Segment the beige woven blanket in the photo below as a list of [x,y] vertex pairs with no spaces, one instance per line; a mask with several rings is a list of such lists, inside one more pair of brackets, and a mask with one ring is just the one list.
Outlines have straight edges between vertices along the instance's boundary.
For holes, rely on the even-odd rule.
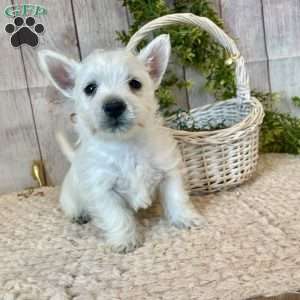
[[300,157],[284,155],[266,155],[261,158],[257,176],[250,182],[235,190],[202,196],[194,199],[199,209],[206,217],[209,224],[207,228],[188,231],[175,229],[159,218],[160,212],[159,205],[148,211],[143,212],[140,217],[146,240],[143,246],[132,253],[124,255],[110,253],[105,250],[103,238],[101,232],[91,224],[82,225],[72,224],[65,218],[58,206],[58,190],[54,188],[46,188],[0,197],[0,299],[53,300],[74,299],[78,300],[147,299],[167,299],[174,300],[199,299],[208,300],[217,299],[228,300],[235,299],[239,300],[260,295],[276,295],[288,291],[294,291],[300,288]]

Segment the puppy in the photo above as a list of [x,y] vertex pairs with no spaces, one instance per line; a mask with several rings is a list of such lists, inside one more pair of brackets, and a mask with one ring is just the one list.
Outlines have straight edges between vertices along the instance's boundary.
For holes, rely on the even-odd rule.
[[110,51],[96,50],[80,63],[48,50],[39,51],[39,60],[41,68],[52,84],[74,103],[77,119],[76,129],[80,139],[80,145],[74,151],[61,136],[60,140],[71,162],[71,166],[63,182],[60,198],[61,207],[68,217],[78,219],[91,215],[96,225],[103,230],[108,242],[114,251],[121,252],[131,251],[141,244],[142,239],[138,230],[134,213],[140,209],[145,209],[151,205],[154,192],[158,190],[165,214],[170,223],[178,227],[199,226],[203,224],[203,218],[195,209],[185,189],[181,172],[181,159],[176,143],[169,130],[162,125],[162,120],[158,112],[158,105],[155,94],[167,67],[171,49],[169,35],[160,35],[137,54],[133,54],[125,49]]

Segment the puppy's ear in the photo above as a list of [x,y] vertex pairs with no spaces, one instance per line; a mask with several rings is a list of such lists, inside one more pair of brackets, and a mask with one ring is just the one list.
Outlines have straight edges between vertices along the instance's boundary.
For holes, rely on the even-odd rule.
[[138,56],[138,57],[145,65],[151,78],[154,82],[155,88],[159,88],[158,87],[166,70],[170,56],[171,48],[169,35],[163,34],[157,37],[152,41],[144,48],[141,51]]
[[43,50],[38,53],[39,62],[41,69],[48,78],[53,85],[59,90],[60,90],[63,95],[69,98],[72,96],[72,92],[75,85],[75,80],[78,68],[79,68],[79,64],[73,60],[67,58],[55,52],[48,50]]

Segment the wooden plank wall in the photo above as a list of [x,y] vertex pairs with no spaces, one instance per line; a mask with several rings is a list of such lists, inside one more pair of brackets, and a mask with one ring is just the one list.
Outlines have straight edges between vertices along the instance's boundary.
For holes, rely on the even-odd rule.
[[[57,129],[62,128],[72,134],[72,125],[69,118],[72,111],[72,103],[66,100],[48,83],[39,70],[37,63],[37,51],[41,49],[50,49],[58,51],[78,60],[87,55],[95,48],[113,48],[120,45],[116,40],[115,30],[127,29],[130,16],[119,0],[62,0],[58,1],[38,0],[37,3],[45,6],[49,14],[36,20],[45,25],[46,33],[41,37],[39,47],[34,49],[23,45],[19,50],[11,47],[8,34],[4,30],[0,31],[1,42],[0,49],[1,53],[0,96],[0,194],[36,185],[30,174],[33,160],[43,160],[46,170],[48,184],[60,184],[69,164],[62,155],[55,141],[54,134]],[[241,51],[246,58],[252,87],[258,90],[280,92],[284,100],[279,105],[279,110],[300,116],[300,109],[295,108],[291,101],[291,97],[300,94],[300,0],[211,0],[220,16],[224,19],[226,30],[237,42]],[[205,81],[203,77],[190,69],[184,69],[171,63],[171,67],[181,76],[194,81],[194,87],[189,91],[176,92],[178,104],[184,107],[193,107],[214,102],[213,97],[206,93],[203,88]],[[2,9],[17,0],[0,0]],[[9,19],[2,15],[0,19],[0,26],[4,28]]]
[[263,91],[270,91],[270,88],[268,76],[268,59],[266,51],[262,10],[262,5],[261,0],[246,0],[232,1],[220,0],[220,15],[224,20],[226,28],[232,38],[238,43],[239,49],[247,61],[247,68],[250,75],[250,80],[251,86]]
[[[32,111],[31,100],[28,93],[26,76],[24,71],[22,51],[12,48],[4,28],[8,20],[1,15],[0,22],[1,53],[0,58],[1,71],[0,74],[0,192],[7,192],[36,184],[28,174],[30,174],[32,160],[40,160],[40,154],[35,127]],[[2,0],[1,5],[4,8],[12,3]]]
[[280,92],[284,100],[279,106],[279,110],[291,113],[296,116],[300,116],[300,109],[295,107],[290,98],[300,94],[300,8],[300,0],[263,0],[263,6],[266,35],[266,47],[268,55],[270,68],[269,72],[270,76],[271,90]]
[[[60,183],[63,176],[68,166],[68,163],[61,153],[55,139],[55,130],[61,128],[67,128],[70,130],[71,125],[69,117],[72,108],[72,104],[65,100],[53,87],[49,86],[49,82],[42,74],[39,69],[37,59],[37,49],[25,46],[21,46],[22,53],[23,51],[25,71],[27,75],[28,86],[34,114],[42,159],[44,161],[47,177],[47,183],[50,185]],[[71,3],[69,0],[52,1],[46,0],[40,0],[39,4],[43,5],[48,9],[49,14],[39,19],[46,29],[45,38],[41,37],[38,49],[51,49],[59,52],[64,53],[73,58],[79,60],[79,53],[77,45],[76,35]]]

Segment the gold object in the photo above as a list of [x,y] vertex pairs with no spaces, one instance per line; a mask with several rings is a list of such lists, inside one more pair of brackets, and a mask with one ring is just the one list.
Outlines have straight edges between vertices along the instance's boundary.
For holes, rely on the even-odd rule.
[[45,172],[44,165],[42,161],[34,161],[32,167],[32,176],[38,183],[40,187],[48,185],[47,184],[45,174]]
[[226,58],[225,64],[227,65],[231,65],[233,62],[233,60],[230,56],[227,60]]
[[234,61],[240,58],[240,54],[238,53],[239,54],[232,55],[227,59],[225,60],[225,64],[227,65],[231,65]]

